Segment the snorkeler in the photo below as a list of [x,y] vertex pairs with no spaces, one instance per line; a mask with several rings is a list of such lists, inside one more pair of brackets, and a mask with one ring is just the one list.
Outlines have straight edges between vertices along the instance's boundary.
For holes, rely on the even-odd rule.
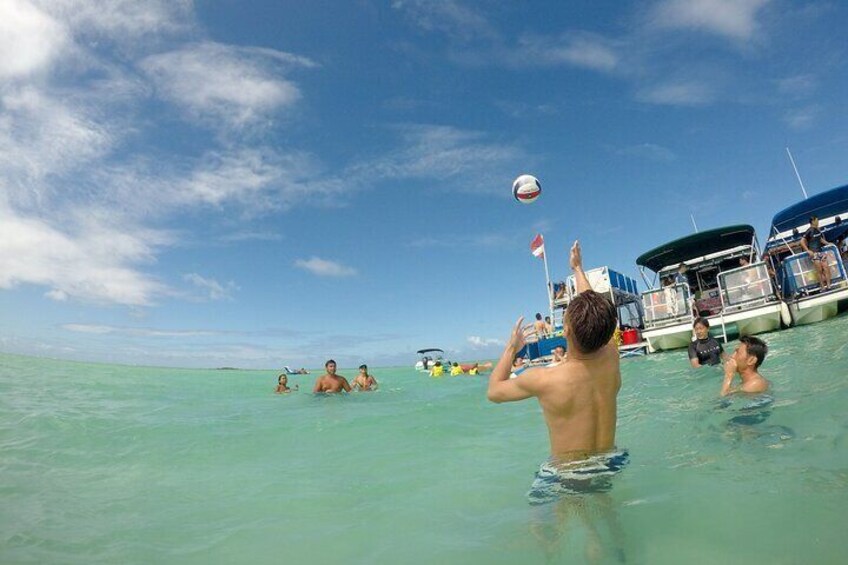
[[359,374],[354,379],[352,383],[352,388],[358,388],[359,391],[372,391],[378,389],[378,384],[373,375],[368,372],[368,368],[366,364],[362,364],[359,368]]
[[[762,393],[768,391],[770,387],[769,381],[759,374],[758,369],[762,363],[768,351],[767,345],[758,338],[750,336],[742,336],[739,343],[734,352],[727,360],[725,364],[725,376],[720,393],[723,397],[737,392],[750,393]],[[731,387],[734,377],[738,373],[742,381],[741,386],[735,388]]]
[[275,390],[275,393],[280,394],[288,393],[299,390],[299,386],[295,384],[294,388],[287,387],[287,376],[284,374],[280,374],[278,377],[278,385]]
[[431,377],[439,378],[443,376],[444,372],[444,368],[442,365],[441,361],[436,361],[434,366],[431,369],[429,373]]
[[[509,378],[515,357],[525,344],[522,328],[523,317],[516,323],[502,356],[490,377],[487,396],[490,401],[500,403],[536,397],[542,409],[549,431],[551,457],[553,464],[582,461],[594,455],[609,453],[615,446],[616,418],[616,400],[621,384],[618,350],[611,338],[618,323],[616,309],[607,297],[593,291],[583,269],[580,246],[577,240],[571,248],[570,262],[576,281],[578,294],[568,306],[564,322],[564,334],[571,350],[564,362],[554,366],[528,369],[514,379]],[[583,475],[584,479],[591,481],[594,471]]]
[[317,379],[313,389],[313,393],[338,393],[343,391],[347,392],[351,392],[351,388],[347,380],[343,377],[336,374],[336,362],[332,359],[325,362],[325,367],[326,373]]
[[452,376],[456,376],[460,375],[464,373],[463,369],[457,362],[453,362],[452,367],[451,365],[450,375]]
[[722,345],[714,338],[709,335],[709,321],[703,317],[697,317],[692,325],[697,339],[689,344],[688,354],[691,366],[696,368],[708,365],[715,365],[720,364],[724,353]]

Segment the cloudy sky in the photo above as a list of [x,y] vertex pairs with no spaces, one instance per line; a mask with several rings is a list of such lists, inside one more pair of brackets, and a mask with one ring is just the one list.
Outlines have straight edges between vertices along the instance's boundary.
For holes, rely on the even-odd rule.
[[[649,248],[692,231],[690,213],[702,229],[738,222],[753,223],[763,240],[772,214],[802,197],[784,149],[790,146],[810,194],[848,182],[848,77],[848,5],[839,1],[703,0],[516,2],[497,0],[216,1],[136,0],[0,0],[0,351],[62,358],[170,366],[313,367],[334,356],[343,364],[411,364],[419,347],[443,347],[464,360],[494,356],[518,314],[531,315],[545,307],[544,271],[527,247],[535,233],[544,233],[554,278],[566,276],[566,248],[575,237],[583,239],[587,266],[607,264],[636,277],[634,258]],[[526,207],[509,199],[511,180],[525,171],[541,178],[543,197]]]

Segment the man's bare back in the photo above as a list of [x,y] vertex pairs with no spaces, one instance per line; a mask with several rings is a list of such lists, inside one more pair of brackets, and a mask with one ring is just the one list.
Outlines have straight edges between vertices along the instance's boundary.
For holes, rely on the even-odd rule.
[[584,359],[573,353],[558,365],[525,371],[518,379],[528,379],[537,381],[526,385],[534,389],[548,426],[552,456],[560,460],[584,459],[587,455],[610,451],[615,447],[616,418],[616,398],[621,385],[618,351],[614,343],[610,343],[592,357]]
[[[575,308],[578,313],[584,303],[591,306],[582,310],[590,319],[580,321],[583,325],[576,331],[567,320],[565,331],[569,346],[565,361],[553,366],[528,369],[515,379],[509,379],[513,360],[524,345],[523,318],[518,319],[503,354],[490,378],[488,396],[492,402],[504,402],[536,397],[542,407],[549,433],[552,457],[561,461],[571,461],[583,459],[590,455],[611,451],[615,446],[616,416],[616,402],[621,383],[618,349],[611,337],[617,324],[615,309],[602,295],[593,293],[583,270],[579,245],[576,241],[571,251],[571,266],[574,271],[579,293],[587,293]],[[582,340],[587,340],[594,345],[582,351],[578,344]],[[584,335],[584,327],[592,326],[595,330]]]

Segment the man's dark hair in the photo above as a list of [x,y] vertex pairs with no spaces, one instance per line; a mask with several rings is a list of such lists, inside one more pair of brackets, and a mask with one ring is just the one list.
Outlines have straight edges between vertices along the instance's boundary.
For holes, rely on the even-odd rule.
[[768,347],[767,344],[757,337],[751,336],[742,336],[739,340],[740,342],[745,344],[747,353],[756,357],[757,361],[755,365],[755,369],[759,368],[766,356],[768,351]]
[[813,221],[818,219],[817,216],[813,215],[809,217],[809,222],[812,223]]
[[362,369],[366,369],[367,371],[367,365],[365,364],[363,364],[359,366],[360,371]]
[[540,313],[536,313],[535,317],[537,321],[542,319],[542,315]]
[[566,311],[566,317],[570,330],[570,337],[581,352],[586,353],[593,353],[608,343],[614,333],[617,323],[617,315],[616,310],[611,301],[604,295],[595,292],[590,289],[579,294],[569,305]]
[[337,365],[336,361],[332,359],[329,359],[325,364],[325,368],[329,366],[331,364]]
[[693,328],[697,325],[699,324],[704,326],[709,329],[710,325],[710,324],[707,318],[703,317],[698,317],[694,320],[693,324]]

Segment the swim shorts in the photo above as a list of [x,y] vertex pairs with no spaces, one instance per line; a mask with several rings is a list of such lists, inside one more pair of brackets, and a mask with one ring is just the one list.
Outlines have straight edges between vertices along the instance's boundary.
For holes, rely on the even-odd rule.
[[815,252],[813,255],[812,260],[815,261],[826,261],[828,255],[824,252]]
[[548,461],[542,464],[527,495],[531,505],[539,505],[555,501],[564,496],[577,496],[609,492],[612,487],[612,477],[624,468],[629,461],[629,454],[627,450],[591,456],[584,460],[558,464]]

